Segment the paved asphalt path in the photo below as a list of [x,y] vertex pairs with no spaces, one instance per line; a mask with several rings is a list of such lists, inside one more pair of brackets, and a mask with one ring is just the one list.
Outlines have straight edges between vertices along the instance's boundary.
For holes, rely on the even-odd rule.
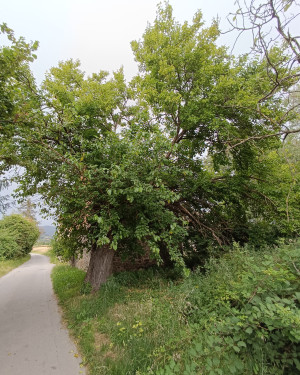
[[52,288],[50,273],[53,266],[49,262],[48,257],[36,254],[31,254],[31,260],[25,263],[0,279],[0,375],[72,375],[85,374],[85,370],[80,367],[80,360],[77,356],[76,348],[70,340],[67,330],[62,326],[57,304]]

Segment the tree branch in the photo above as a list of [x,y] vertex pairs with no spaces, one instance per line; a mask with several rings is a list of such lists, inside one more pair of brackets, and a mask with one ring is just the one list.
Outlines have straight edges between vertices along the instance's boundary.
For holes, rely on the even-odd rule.
[[233,145],[230,145],[231,141],[228,141],[229,147],[229,149],[232,149],[240,145],[250,141],[253,140],[260,140],[265,139],[270,137],[274,137],[278,136],[291,134],[300,133],[300,129],[295,129],[297,130],[290,130],[282,131],[277,133],[269,134],[258,136],[252,136],[248,138],[241,140],[237,143]]

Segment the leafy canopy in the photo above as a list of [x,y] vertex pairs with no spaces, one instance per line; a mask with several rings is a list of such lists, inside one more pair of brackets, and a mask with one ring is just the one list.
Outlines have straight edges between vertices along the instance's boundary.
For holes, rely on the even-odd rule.
[[[192,265],[214,248],[237,241],[242,243],[258,239],[260,230],[267,232],[274,227],[270,242],[283,233],[290,235],[295,233],[295,225],[281,225],[280,220],[291,220],[282,209],[294,175],[286,173],[286,183],[278,195],[271,178],[278,176],[272,154],[281,144],[279,136],[285,123],[297,116],[285,99],[288,88],[296,82],[288,79],[276,91],[276,95],[266,95],[274,85],[274,74],[267,71],[268,61],[265,57],[252,59],[245,56],[235,58],[216,43],[219,32],[217,22],[205,28],[199,11],[191,24],[180,24],[173,18],[171,5],[159,5],[155,23],[148,26],[141,40],[131,43],[140,72],[128,86],[121,69],[111,75],[102,71],[87,78],[81,70],[79,61],[69,60],[50,70],[40,88],[36,86],[27,64],[33,56],[29,45],[25,50],[19,45],[24,61],[20,74],[10,73],[16,83],[14,92],[19,100],[11,111],[6,114],[8,120],[1,129],[0,159],[4,166],[19,165],[25,168],[25,173],[17,178],[20,185],[20,194],[29,195],[39,192],[51,210],[56,213],[60,235],[67,241],[74,252],[108,245],[122,254],[135,256],[148,250],[159,261],[163,259],[184,268],[184,261]],[[278,63],[285,58],[277,47],[269,51]]]

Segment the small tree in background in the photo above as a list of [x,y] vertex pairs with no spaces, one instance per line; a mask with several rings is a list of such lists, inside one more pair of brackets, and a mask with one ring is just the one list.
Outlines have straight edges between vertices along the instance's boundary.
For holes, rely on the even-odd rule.
[[37,222],[36,217],[36,205],[29,197],[28,199],[22,202],[19,209],[20,213],[21,214],[26,218],[31,220]]
[[[0,213],[2,213],[3,214],[8,207],[7,201],[7,197],[5,196],[0,195]],[[2,179],[2,181],[0,178],[0,193],[1,191],[1,190],[7,187],[7,181]]]

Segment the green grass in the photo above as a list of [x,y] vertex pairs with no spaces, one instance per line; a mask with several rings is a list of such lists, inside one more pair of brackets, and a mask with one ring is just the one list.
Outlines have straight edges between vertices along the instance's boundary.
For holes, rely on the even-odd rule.
[[123,273],[110,279],[97,294],[83,294],[89,289],[84,282],[85,272],[66,266],[56,266],[52,274],[54,289],[65,311],[65,317],[69,323],[69,327],[80,343],[83,359],[89,366],[91,374],[109,374],[113,375],[134,374],[133,370],[141,368],[141,357],[143,361],[142,368],[152,365],[153,355],[160,358],[167,357],[163,348],[167,339],[169,343],[178,341],[178,334],[181,342],[187,334],[186,326],[183,331],[179,319],[170,319],[170,315],[174,315],[172,296],[169,291],[174,282],[156,270],[142,271],[134,273]]
[[50,262],[54,264],[60,265],[61,264],[65,262],[61,262],[56,256],[52,248],[50,248],[47,252],[42,255],[44,255],[48,256],[50,258]]
[[0,277],[4,276],[6,274],[12,270],[16,268],[24,263],[30,259],[30,254],[26,255],[26,256],[11,260],[0,260]]
[[87,364],[91,375],[170,375],[174,374],[195,375],[225,375],[229,374],[244,375],[262,374],[269,375],[290,375],[299,373],[300,366],[297,362],[300,338],[299,290],[300,244],[258,253],[237,248],[224,256],[218,261],[213,260],[207,264],[206,274],[197,273],[185,280],[176,280],[168,273],[156,270],[123,273],[114,276],[95,294],[90,294],[90,287],[84,283],[85,272],[66,266],[56,266],[52,274],[54,289],[62,306],[69,328],[78,341],[84,363]]

